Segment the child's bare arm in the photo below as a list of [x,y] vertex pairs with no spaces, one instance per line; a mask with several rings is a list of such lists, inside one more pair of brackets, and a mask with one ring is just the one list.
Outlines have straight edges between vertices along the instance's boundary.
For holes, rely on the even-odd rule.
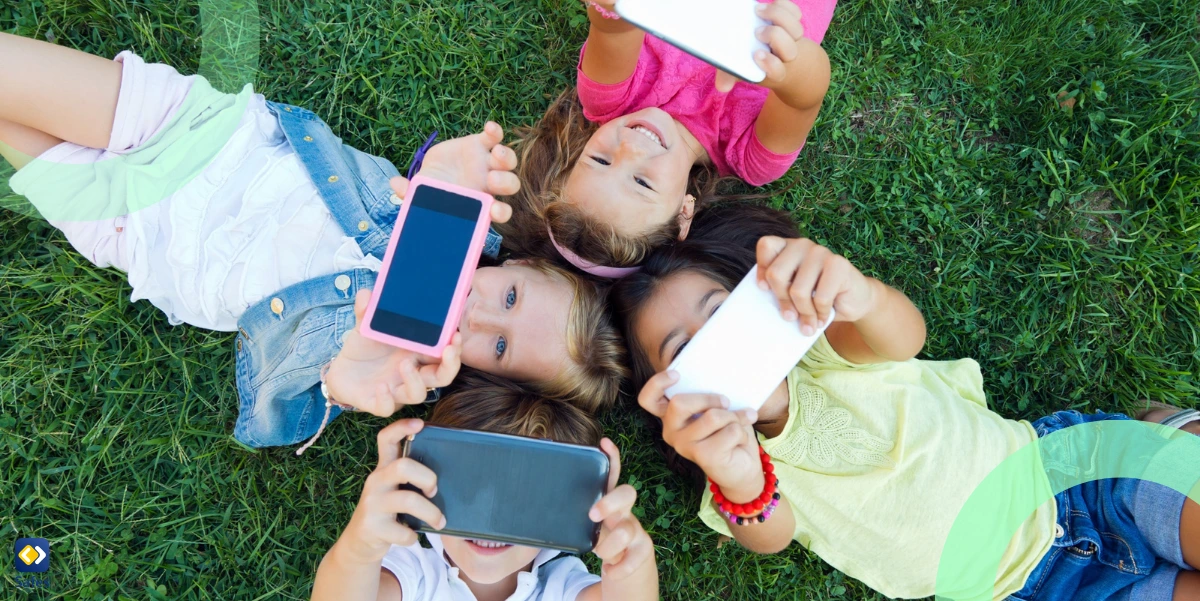
[[871,363],[885,361],[903,361],[915,357],[923,347],[926,337],[926,325],[922,314],[905,294],[873,278],[868,278],[878,300],[875,309],[853,322],[841,322],[833,324],[826,331],[826,337],[836,352],[848,360],[858,363]]
[[798,51],[797,58],[786,64],[786,74],[782,83],[772,89],[755,123],[755,134],[766,149],[779,154],[789,154],[802,147],[815,122],[830,82],[830,67],[828,58],[822,47],[805,37],[797,42]]
[[[588,12],[590,25],[586,51],[584,53],[581,66],[584,74],[590,79],[600,84],[613,84],[622,82],[633,74],[640,55],[645,35],[643,31],[623,20],[609,19],[602,16],[593,5],[588,5]],[[613,11],[613,3],[610,1],[600,3],[608,11]]]
[[[771,91],[755,123],[755,134],[765,148],[779,154],[789,154],[801,148],[814,123],[830,82],[830,67],[828,57],[819,44],[805,37],[799,8],[790,0],[777,0],[771,4],[762,4],[757,8],[759,16],[771,23],[758,32],[758,39],[769,46],[771,52],[759,51],[755,56],[755,62],[767,73],[762,85]],[[736,80],[727,73],[719,73],[716,83],[718,90],[729,91]]]
[[[400,601],[401,589],[393,576],[382,569],[382,560],[392,545],[408,546],[416,542],[416,533],[395,519],[398,513],[406,513],[438,527],[444,527],[444,516],[429,499],[436,490],[436,476],[426,467],[408,458],[399,458],[401,440],[418,432],[424,426],[420,420],[400,420],[381,430],[378,436],[379,462],[374,472],[368,476],[361,497],[349,524],[322,561],[318,569],[312,593],[312,601]],[[413,484],[421,493],[399,489],[400,484]]]
[[601,448],[610,458],[609,492],[596,503],[589,514],[591,520],[603,523],[600,538],[593,552],[603,560],[601,584],[591,586],[580,593],[579,601],[656,601],[659,597],[658,576],[653,543],[632,511],[637,499],[637,492],[629,484],[617,486],[620,472],[620,454],[614,443],[607,438],[601,441]]

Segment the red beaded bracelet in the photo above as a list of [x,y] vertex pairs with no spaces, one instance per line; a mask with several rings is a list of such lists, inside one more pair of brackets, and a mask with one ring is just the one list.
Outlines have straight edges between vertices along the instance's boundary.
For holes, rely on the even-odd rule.
[[760,523],[768,519],[779,503],[780,495],[777,491],[778,478],[774,474],[774,468],[769,455],[760,444],[759,449],[760,459],[764,475],[764,488],[761,494],[751,502],[739,504],[727,500],[721,492],[719,485],[709,477],[710,489],[713,494],[714,501],[723,515],[732,523],[740,525],[756,522]]

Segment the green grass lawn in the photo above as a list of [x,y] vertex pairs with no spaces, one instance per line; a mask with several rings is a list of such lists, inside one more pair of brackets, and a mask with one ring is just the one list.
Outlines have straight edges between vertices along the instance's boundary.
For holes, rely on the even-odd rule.
[[[1193,0],[842,0],[825,42],[833,67],[832,87],[808,145],[787,179],[797,185],[773,201],[793,211],[807,234],[909,294],[929,321],[928,359],[974,357],[980,361],[993,408],[1004,416],[1032,419],[1059,409],[1122,411],[1147,398],[1196,407],[1200,372],[1200,6]],[[348,518],[375,457],[374,434],[385,420],[344,416],[303,459],[286,449],[252,452],[230,437],[237,409],[232,335],[171,326],[149,303],[129,304],[129,287],[118,272],[91,267],[44,221],[0,210],[0,550],[21,535],[53,540],[52,586],[37,594],[17,590],[15,569],[0,570],[0,599],[306,599],[317,563]],[[577,0],[346,0],[258,0],[262,65],[254,86],[268,97],[312,108],[349,143],[404,165],[431,128],[456,135],[493,118],[509,128],[530,122],[569,83],[587,24]],[[880,599],[797,545],[777,556],[758,557],[717,539],[693,516],[699,497],[663,467],[634,412],[607,415],[605,427],[625,452],[626,475],[640,489],[640,513],[657,545],[663,595],[669,599]],[[198,0],[3,0],[0,29],[110,56],[125,48],[195,73],[200,55]],[[228,0],[254,9],[253,0]]]

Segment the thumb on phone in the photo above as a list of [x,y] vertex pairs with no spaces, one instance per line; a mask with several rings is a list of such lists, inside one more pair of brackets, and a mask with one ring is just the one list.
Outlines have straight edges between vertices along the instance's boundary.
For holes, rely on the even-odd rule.
[[369,304],[371,290],[363,289],[356,294],[354,306],[354,313],[356,321],[356,327],[361,324],[366,310]]
[[409,181],[402,176],[397,176],[392,178],[389,182],[394,193],[401,198],[405,198],[408,189]]
[[600,447],[603,452],[609,457],[610,463],[610,467],[607,490],[606,492],[610,492],[615,489],[619,481],[621,467],[621,463],[619,450],[613,442],[606,437],[601,440]]

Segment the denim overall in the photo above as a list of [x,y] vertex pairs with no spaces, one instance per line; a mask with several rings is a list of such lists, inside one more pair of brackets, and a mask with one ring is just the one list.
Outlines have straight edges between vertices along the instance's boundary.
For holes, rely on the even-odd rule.
[[[343,335],[356,326],[353,308],[356,292],[373,287],[377,274],[369,269],[356,269],[303,281],[276,292],[250,307],[239,319],[236,341],[236,374],[240,411],[234,429],[234,438],[253,448],[296,444],[316,434],[325,412],[325,399],[319,389],[320,371],[341,349]],[[355,239],[364,253],[383,259],[401,202],[388,181],[400,173],[388,160],[361,152],[344,144],[316,114],[302,108],[276,103],[267,103],[343,233]],[[490,230],[483,253],[494,258],[500,249],[501,236]],[[330,421],[342,412],[336,405],[330,412]]]

